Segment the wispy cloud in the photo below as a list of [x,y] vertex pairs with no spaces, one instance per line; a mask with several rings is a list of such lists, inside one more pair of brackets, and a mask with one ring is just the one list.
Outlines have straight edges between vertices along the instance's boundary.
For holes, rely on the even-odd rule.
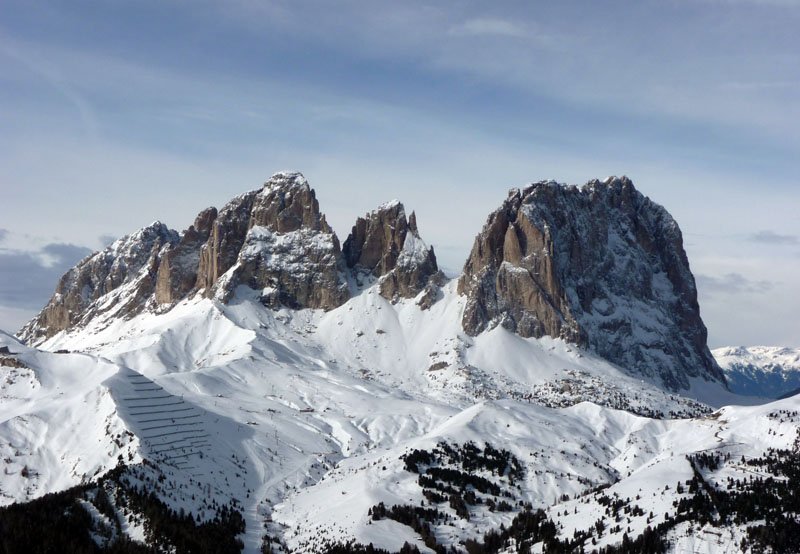
[[19,64],[32,74],[43,81],[65,101],[77,113],[82,125],[84,133],[94,140],[99,135],[99,123],[95,110],[85,96],[74,86],[68,83],[69,79],[60,69],[49,61],[31,54],[31,49],[25,44],[20,43],[3,36],[0,42],[0,52],[6,59],[10,59]]
[[768,292],[773,289],[776,283],[768,280],[751,280],[739,273],[732,272],[721,276],[713,276],[700,274],[696,275],[696,281],[699,289],[707,295],[725,294],[732,295],[746,293],[763,293]]
[[470,36],[486,36],[525,37],[527,33],[525,27],[517,23],[504,19],[480,17],[467,20],[462,23],[452,26],[449,31],[451,35]]
[[749,236],[748,239],[753,242],[776,245],[780,245],[795,246],[800,245],[800,238],[795,235],[789,235],[779,234],[769,230],[763,230]]

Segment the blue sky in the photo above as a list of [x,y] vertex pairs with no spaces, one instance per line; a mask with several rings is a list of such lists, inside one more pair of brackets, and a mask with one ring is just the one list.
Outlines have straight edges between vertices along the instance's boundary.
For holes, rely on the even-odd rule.
[[0,230],[0,328],[13,329],[45,302],[59,274],[85,252],[157,219],[182,230],[199,210],[256,187],[276,170],[299,169],[309,178],[333,227],[343,240],[356,216],[395,196],[418,213],[421,230],[446,266],[458,271],[485,216],[501,202],[508,187],[546,178],[573,183],[626,173],[645,194],[669,208],[682,227],[712,345],[769,343],[800,346],[800,286],[800,182],[800,3],[788,0],[679,0],[651,2],[260,2],[244,0],[225,2],[21,2],[5,0],[0,12]]

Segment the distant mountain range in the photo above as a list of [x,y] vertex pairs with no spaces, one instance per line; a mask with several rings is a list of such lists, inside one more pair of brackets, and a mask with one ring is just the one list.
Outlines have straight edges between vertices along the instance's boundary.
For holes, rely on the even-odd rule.
[[754,346],[750,347],[726,347],[715,349],[712,353],[724,372],[730,389],[733,393],[770,398],[777,398],[797,392],[800,387],[800,348]]

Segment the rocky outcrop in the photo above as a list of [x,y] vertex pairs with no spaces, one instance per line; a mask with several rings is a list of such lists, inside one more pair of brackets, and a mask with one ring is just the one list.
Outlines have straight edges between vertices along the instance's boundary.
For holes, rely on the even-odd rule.
[[259,291],[261,302],[272,308],[285,307],[296,309],[305,308],[332,309],[341,305],[349,299],[349,290],[344,275],[338,243],[333,234],[304,229],[283,233],[275,232],[264,226],[255,226],[247,234],[244,245],[235,266],[221,278],[215,290],[217,298],[227,302],[238,286],[243,285]]
[[[208,243],[203,250],[198,286],[205,289],[205,294],[227,301],[240,284],[262,291],[262,301],[271,307],[310,308],[332,309],[344,303],[349,297],[349,289],[345,278],[339,242],[320,210],[313,190],[301,173],[280,173],[275,175],[258,191],[239,197],[221,210]],[[236,249],[236,259],[231,263],[230,249]]]
[[178,243],[168,245],[161,256],[157,274],[155,290],[155,302],[161,306],[171,305],[185,297],[193,290],[197,281],[201,250],[208,240],[217,214],[216,208],[210,207],[203,211],[197,216],[193,225],[183,232]]
[[117,241],[103,251],[86,258],[63,276],[52,299],[39,314],[18,333],[21,339],[32,344],[38,344],[62,330],[85,324],[98,316],[130,317],[147,309],[162,311],[197,293],[227,302],[240,284],[260,291],[262,301],[270,307],[312,308],[331,309],[344,303],[349,297],[345,265],[338,240],[321,212],[313,190],[301,173],[277,173],[260,188],[236,197],[218,211],[214,207],[203,210],[188,229],[179,234],[158,222]]
[[388,299],[413,298],[424,292],[419,304],[425,309],[435,301],[443,276],[438,268],[433,247],[428,247],[420,237],[414,212],[407,220],[404,205],[396,200],[383,205],[362,217],[358,218],[343,246],[343,254],[346,265],[358,276],[364,272],[380,279],[379,290],[381,295]]
[[214,285],[220,277],[236,263],[240,251],[244,243],[247,232],[251,226],[251,213],[254,199],[259,191],[251,191],[234,198],[221,209],[213,223],[208,240],[201,248],[199,266],[197,272],[196,288],[203,291],[208,295],[212,294]]
[[[474,335],[499,324],[525,337],[554,336],[576,343],[635,373],[661,379],[669,389],[686,389],[692,377],[725,380],[706,347],[706,330],[699,315],[695,285],[683,248],[680,229],[668,213],[635,190],[631,181],[624,177],[591,182],[581,188],[543,181],[511,192],[501,207],[491,214],[477,238],[457,286],[466,299],[462,322],[465,332]],[[133,316],[145,310],[161,311],[196,293],[228,303],[241,287],[251,290],[268,307],[332,309],[349,300],[349,275],[363,282],[376,279],[379,293],[387,299],[414,298],[425,309],[438,298],[443,279],[433,250],[421,239],[414,214],[407,218],[403,204],[391,201],[357,220],[343,248],[322,214],[313,190],[300,173],[277,173],[259,189],[234,198],[219,211],[209,208],[200,213],[191,227],[180,234],[157,222],[87,258],[63,276],[51,301],[19,334],[25,342],[38,343],[62,330],[86,324],[100,315],[107,319]]]
[[471,334],[476,334],[494,323],[500,323],[526,337],[554,336],[583,345],[585,340],[572,314],[560,282],[555,279],[549,231],[538,229],[520,209],[522,205],[522,192],[514,189],[500,209],[491,214],[481,233],[477,237],[459,282],[459,292],[469,297],[462,321],[464,329]]
[[72,326],[85,323],[102,313],[119,317],[128,317],[142,310],[152,298],[155,290],[159,264],[164,250],[178,244],[179,238],[177,233],[158,221],[136,232],[119,239],[105,249],[84,259],[61,278],[54,295],[42,311],[17,334],[22,340],[29,343],[36,343]]
[[660,379],[670,389],[688,388],[691,376],[725,381],[706,344],[707,332],[699,314],[695,284],[684,250],[680,230],[668,212],[639,193],[628,178],[623,177],[591,182],[581,188],[540,181],[521,190],[513,189],[501,207],[490,215],[474,245],[458,285],[467,300],[462,322],[465,331],[473,335],[499,323],[525,337],[554,336],[588,347],[603,357],[634,372]]

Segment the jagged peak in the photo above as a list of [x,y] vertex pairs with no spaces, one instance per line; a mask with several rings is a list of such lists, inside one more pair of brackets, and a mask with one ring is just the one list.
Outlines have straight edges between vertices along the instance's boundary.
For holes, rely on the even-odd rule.
[[281,171],[273,174],[264,184],[262,190],[267,193],[278,190],[290,190],[296,188],[310,189],[310,186],[305,176],[300,171]]
[[417,223],[416,215],[414,211],[412,211],[408,219],[408,227],[410,232],[419,237],[419,233]]
[[373,213],[393,210],[398,209],[404,213],[404,205],[400,200],[396,199],[392,199],[388,201],[381,204],[376,208],[369,213]]
[[552,179],[546,179],[532,182],[521,188],[517,187],[513,187],[509,189],[507,196],[507,201],[522,200],[528,198],[544,191],[562,191],[577,190],[589,192],[595,191],[600,192],[611,190],[625,189],[640,194],[636,189],[632,180],[625,175],[620,176],[609,176],[603,179],[593,178],[581,187],[574,184],[562,183]]
[[433,250],[419,236],[416,217],[414,212],[407,218],[404,206],[399,200],[392,200],[379,206],[362,217],[358,218],[344,244],[342,251],[346,265],[357,274],[364,271],[381,278],[379,294],[391,300],[415,297],[422,291],[427,291],[425,298],[420,305],[424,307],[430,306],[436,299],[436,289],[442,280]]
[[115,252],[132,246],[141,243],[150,243],[154,240],[161,239],[171,243],[179,240],[180,234],[157,219],[148,225],[137,230],[132,233],[123,236],[117,239],[104,249],[101,252]]

